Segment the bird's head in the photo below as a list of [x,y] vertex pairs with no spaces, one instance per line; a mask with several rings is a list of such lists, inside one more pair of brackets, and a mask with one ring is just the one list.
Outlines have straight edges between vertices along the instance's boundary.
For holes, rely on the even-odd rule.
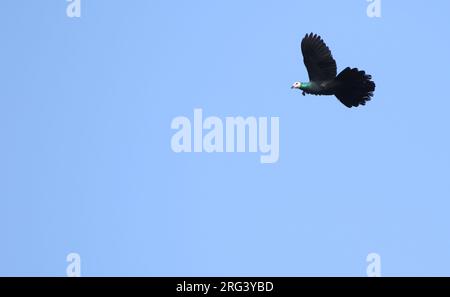
[[291,89],[300,89],[302,84],[300,83],[302,82],[295,82],[291,87]]

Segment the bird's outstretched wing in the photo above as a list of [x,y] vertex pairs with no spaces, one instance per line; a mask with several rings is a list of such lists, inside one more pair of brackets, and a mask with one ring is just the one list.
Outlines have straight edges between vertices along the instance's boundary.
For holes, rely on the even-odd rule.
[[307,69],[310,81],[321,81],[330,80],[336,77],[337,74],[336,63],[332,56],[331,52],[320,36],[310,33],[309,35],[307,34],[302,41],[301,48],[304,60],[304,63]]

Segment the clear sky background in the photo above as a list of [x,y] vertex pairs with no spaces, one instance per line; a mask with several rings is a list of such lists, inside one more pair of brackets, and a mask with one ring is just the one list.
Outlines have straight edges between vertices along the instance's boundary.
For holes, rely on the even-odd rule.
[[[263,1],[143,1],[82,0],[82,18],[67,18],[65,0],[34,1],[1,0],[0,11],[0,276],[64,276],[69,252],[80,253],[83,276],[224,276],[366,276],[366,256],[373,251],[381,255],[383,276],[450,275],[450,157],[449,38],[448,1],[382,1],[382,19],[367,18],[365,0]],[[193,108],[202,108],[205,116],[280,116],[280,158],[277,164],[260,164],[258,154],[173,154],[170,145],[172,119],[177,116],[193,116]],[[374,99],[362,108],[348,109],[332,97],[303,96],[289,88],[294,81],[308,79],[299,50],[300,40],[310,31],[320,34],[332,50],[340,71],[347,66],[359,67],[372,74],[377,84]]]

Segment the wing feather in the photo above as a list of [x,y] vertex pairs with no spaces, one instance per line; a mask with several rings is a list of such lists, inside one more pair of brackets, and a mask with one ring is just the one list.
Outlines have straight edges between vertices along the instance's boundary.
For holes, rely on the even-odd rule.
[[301,48],[304,60],[304,63],[307,69],[310,81],[323,81],[330,80],[335,78],[337,74],[337,70],[336,63],[329,49],[320,36],[312,33],[308,34],[302,39]]

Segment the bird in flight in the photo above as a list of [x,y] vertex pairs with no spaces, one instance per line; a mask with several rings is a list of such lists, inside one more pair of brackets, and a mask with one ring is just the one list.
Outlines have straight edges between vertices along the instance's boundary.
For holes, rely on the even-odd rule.
[[339,101],[349,108],[364,105],[372,98],[375,90],[375,84],[372,80],[371,75],[366,74],[365,71],[354,68],[347,67],[337,75],[337,70],[336,63],[332,55],[330,50],[319,35],[311,33],[302,38],[301,49],[309,78],[309,82],[295,82],[291,88],[302,90],[302,94],[325,95],[335,95]]

